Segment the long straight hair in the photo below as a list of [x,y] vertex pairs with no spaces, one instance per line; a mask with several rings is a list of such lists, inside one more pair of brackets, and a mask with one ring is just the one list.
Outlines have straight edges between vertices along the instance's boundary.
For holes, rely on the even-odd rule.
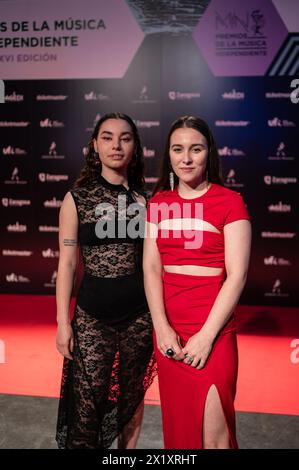
[[85,186],[94,181],[101,172],[102,168],[102,164],[98,154],[94,149],[94,144],[93,140],[97,138],[102,124],[109,119],[121,119],[126,121],[130,125],[133,135],[135,146],[135,150],[132,159],[129,164],[127,169],[127,173],[129,188],[141,191],[143,192],[145,183],[144,176],[144,163],[143,150],[141,144],[140,137],[136,126],[133,120],[128,115],[117,112],[115,113],[108,113],[101,117],[96,124],[92,134],[91,139],[87,146],[84,154],[85,158],[85,163],[77,179],[74,184],[74,188]]
[[[170,140],[173,133],[176,129],[183,128],[191,128],[201,133],[206,138],[208,146],[208,156],[206,168],[207,176],[207,180],[222,186],[224,185],[221,172],[219,155],[214,138],[207,123],[202,118],[191,116],[183,116],[176,119],[172,124],[167,139],[164,154],[161,163],[158,180],[154,188],[153,193],[154,194],[159,191],[168,190],[170,189],[169,175],[172,170],[169,153],[170,147]],[[176,187],[180,180],[174,172],[174,183]]]

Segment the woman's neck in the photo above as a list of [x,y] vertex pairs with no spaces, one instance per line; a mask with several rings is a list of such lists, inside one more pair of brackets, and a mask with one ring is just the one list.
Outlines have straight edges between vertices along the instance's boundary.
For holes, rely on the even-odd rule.
[[196,182],[194,185],[188,184],[180,180],[178,185],[178,189],[179,193],[182,197],[192,198],[195,197],[200,196],[206,192],[210,186],[212,184],[207,180],[205,179],[200,182]]
[[125,187],[129,188],[128,182],[127,171],[126,169],[125,169],[118,171],[108,168],[103,165],[102,168],[101,174],[106,180],[112,184],[121,185],[125,186]]

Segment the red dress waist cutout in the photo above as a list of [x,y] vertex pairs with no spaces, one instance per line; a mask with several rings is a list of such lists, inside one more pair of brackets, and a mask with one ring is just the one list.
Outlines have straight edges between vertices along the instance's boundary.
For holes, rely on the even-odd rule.
[[[174,191],[164,191],[156,194],[149,202],[147,210],[147,221],[157,224],[158,232],[156,241],[163,265],[191,265],[224,268],[224,225],[242,219],[250,220],[245,204],[241,195],[234,191],[213,183],[204,195],[191,199],[185,199],[180,196],[176,187]],[[193,230],[171,228],[170,221],[174,219],[190,219],[196,222],[200,228]]]

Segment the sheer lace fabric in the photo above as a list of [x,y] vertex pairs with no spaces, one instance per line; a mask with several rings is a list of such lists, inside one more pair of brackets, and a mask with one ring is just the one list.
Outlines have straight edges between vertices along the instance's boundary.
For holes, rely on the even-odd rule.
[[[59,448],[109,448],[114,440],[122,431],[125,425],[131,421],[156,373],[156,365],[153,353],[152,324],[146,301],[141,302],[142,271],[141,266],[142,240],[115,240],[101,242],[94,235],[95,224],[98,220],[95,209],[100,202],[109,202],[114,208],[117,215],[118,198],[120,194],[129,200],[133,197],[123,186],[113,185],[101,179],[90,186],[72,191],[79,218],[79,237],[84,266],[85,274],[93,277],[89,289],[96,290],[89,295],[98,301],[92,303],[94,310],[91,312],[82,307],[85,301],[78,294],[72,325],[74,337],[73,360],[64,359],[58,416],[56,440]],[[113,300],[121,283],[131,289],[130,296],[139,299],[135,306],[130,302],[127,314],[123,315],[126,306],[121,303],[112,311],[113,323],[107,315],[109,299]],[[97,297],[96,293],[101,291],[103,283],[108,281],[111,291],[105,300]],[[139,294],[135,295],[132,280],[138,279]],[[126,219],[133,217],[125,214]],[[89,294],[84,291],[81,296]]]

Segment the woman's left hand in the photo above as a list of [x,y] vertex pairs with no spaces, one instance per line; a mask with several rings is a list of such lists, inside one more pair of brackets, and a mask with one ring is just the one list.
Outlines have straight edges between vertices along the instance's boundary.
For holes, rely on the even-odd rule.
[[185,355],[183,362],[197,369],[201,369],[204,367],[207,360],[211,352],[213,345],[213,341],[204,333],[200,331],[191,337],[190,337],[182,351]]

